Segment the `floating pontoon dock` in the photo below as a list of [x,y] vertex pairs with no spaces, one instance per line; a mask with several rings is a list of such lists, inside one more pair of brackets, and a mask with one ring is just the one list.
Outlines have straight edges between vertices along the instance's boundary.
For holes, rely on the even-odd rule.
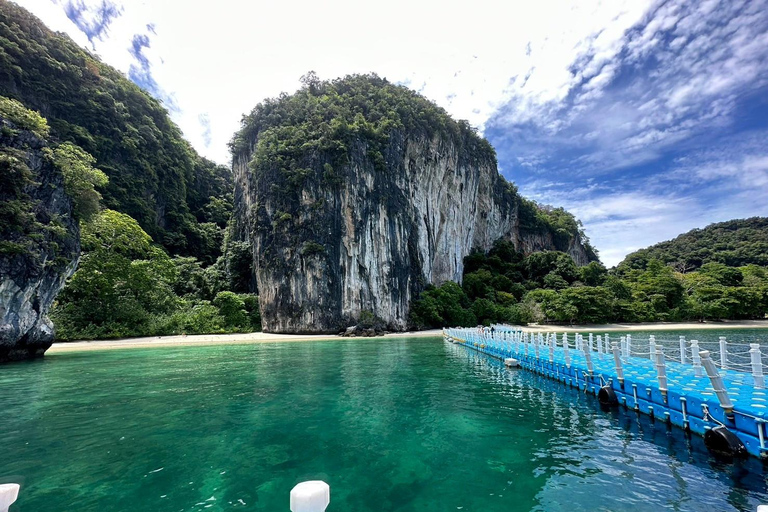
[[748,453],[761,458],[768,456],[765,421],[768,410],[768,396],[763,379],[763,358],[759,344],[742,345],[728,342],[722,337],[708,351],[695,340],[656,340],[653,335],[647,340],[632,340],[631,335],[612,340],[609,335],[588,336],[550,333],[529,333],[510,326],[496,325],[491,329],[456,328],[443,330],[445,340],[462,345],[528,370],[538,373],[597,396],[602,404],[623,406],[704,436],[708,448],[713,451],[736,456]]

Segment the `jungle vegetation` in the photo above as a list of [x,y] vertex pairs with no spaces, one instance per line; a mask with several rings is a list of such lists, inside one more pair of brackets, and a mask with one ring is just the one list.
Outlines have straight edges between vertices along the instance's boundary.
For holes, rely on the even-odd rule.
[[[250,331],[260,328],[258,297],[251,292],[251,250],[231,237],[228,225],[232,210],[233,183],[230,169],[199,157],[169,117],[166,107],[113,68],[105,64],[63,34],[50,31],[40,20],[14,3],[0,0],[0,118],[4,140],[11,140],[15,130],[26,130],[44,145],[43,154],[62,175],[62,185],[74,204],[73,218],[80,223],[82,252],[78,269],[58,297],[51,312],[59,340],[166,334]],[[63,230],[54,219],[47,219],[26,192],[36,178],[23,162],[22,148],[0,145],[0,257],[34,253],[38,244]]]
[[105,173],[109,180],[101,191],[105,206],[133,217],[154,240],[172,254],[195,257],[208,264],[213,263],[220,254],[224,225],[231,209],[232,178],[229,169],[200,157],[183,137],[180,130],[170,119],[163,105],[120,73],[80,47],[66,35],[51,31],[31,13],[11,2],[0,0],[0,95],[19,102],[45,119],[52,138],[59,142],[69,142],[91,156],[93,165]]
[[58,297],[51,314],[57,329],[57,339],[64,340],[179,334],[250,332],[261,328],[258,297],[248,293],[236,293],[230,290],[224,258],[220,258],[216,264],[204,268],[194,257],[171,256],[150,237],[131,216],[105,208],[87,222],[81,223],[82,254],[77,270]]
[[625,274],[632,270],[644,270],[652,259],[671,265],[679,272],[684,273],[696,270],[708,263],[718,263],[733,267],[751,265],[768,266],[768,217],[754,217],[712,224],[702,229],[694,229],[675,238],[629,254],[618,266],[618,273]]
[[451,282],[425,290],[414,304],[411,315],[414,324],[421,327],[472,326],[479,324],[545,322],[579,324],[596,324],[614,322],[696,321],[731,319],[762,319],[768,312],[768,268],[751,263],[741,266],[730,266],[714,261],[702,264],[697,270],[684,273],[658,259],[650,259],[642,269],[621,268],[609,270],[596,261],[579,268],[567,254],[555,251],[536,252],[525,257],[516,251],[510,241],[497,241],[488,253],[476,251],[466,257],[462,286]]

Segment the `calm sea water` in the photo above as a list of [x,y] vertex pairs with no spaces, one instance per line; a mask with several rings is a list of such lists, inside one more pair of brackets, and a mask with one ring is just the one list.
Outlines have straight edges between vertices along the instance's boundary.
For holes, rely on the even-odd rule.
[[732,465],[709,458],[702,441],[630,412],[603,412],[593,398],[528,372],[505,370],[496,362],[438,339],[356,340],[318,342],[119,350],[51,355],[41,361],[0,366],[0,482],[17,481],[23,484],[20,499],[11,512],[288,510],[289,490],[300,481],[320,478],[331,484],[331,511],[562,511],[753,510],[768,499],[763,465],[754,459]]

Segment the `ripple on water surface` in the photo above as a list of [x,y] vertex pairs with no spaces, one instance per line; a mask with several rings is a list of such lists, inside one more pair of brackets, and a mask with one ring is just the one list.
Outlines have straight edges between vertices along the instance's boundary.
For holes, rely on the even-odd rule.
[[754,510],[759,502],[768,502],[762,466],[754,459],[737,465],[720,463],[707,456],[701,441],[629,413],[600,411],[594,399],[525,371],[506,371],[497,362],[437,339],[397,339],[122,350],[51,355],[46,360],[0,366],[0,433],[0,481],[21,481],[23,487],[16,511],[101,511],[287,510],[289,490],[299,481],[320,478],[332,485],[331,511],[562,510]]

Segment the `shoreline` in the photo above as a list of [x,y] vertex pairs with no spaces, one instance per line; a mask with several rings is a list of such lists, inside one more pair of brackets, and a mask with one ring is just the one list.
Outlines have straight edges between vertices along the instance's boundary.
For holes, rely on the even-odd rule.
[[[54,343],[45,355],[84,351],[136,348],[197,346],[295,342],[338,340],[353,339],[336,335],[312,334],[301,335],[256,332],[240,334],[212,334],[183,336],[179,335],[84,341]],[[628,324],[574,325],[547,324],[543,325],[531,324],[520,328],[526,332],[566,332],[570,333],[607,332],[660,331],[715,329],[768,329],[768,320],[747,320],[741,321],[667,323],[663,322]],[[439,329],[393,333],[370,338],[360,337],[354,339],[367,340],[377,340],[408,337],[440,337],[443,332]]]
[[227,334],[209,334],[184,336],[180,335],[146,337],[66,342],[56,342],[46,351],[46,355],[67,352],[137,348],[197,346],[272,343],[318,341],[358,339],[367,340],[412,337],[441,337],[443,332],[439,329],[421,331],[390,333],[382,336],[372,337],[359,337],[353,338],[330,334],[309,334],[303,335],[266,333],[262,332]]

